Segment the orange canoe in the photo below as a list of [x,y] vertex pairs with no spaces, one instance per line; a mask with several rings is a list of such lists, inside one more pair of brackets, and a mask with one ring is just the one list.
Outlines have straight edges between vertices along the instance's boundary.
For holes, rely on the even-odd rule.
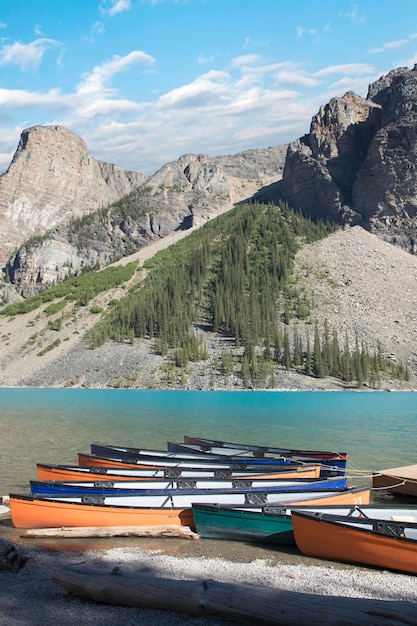
[[[50,499],[28,495],[10,494],[10,511],[13,524],[17,528],[83,527],[142,526],[180,525],[194,527],[192,509],[187,507],[174,507],[168,502],[163,506],[162,501],[153,507],[147,506],[140,507],[112,504],[98,504],[101,499],[92,497],[89,502],[75,502],[70,499]],[[169,496],[165,500],[169,500]]]
[[417,506],[385,506],[379,507],[370,505],[357,508],[352,515],[345,516],[322,513],[316,513],[293,509],[292,514],[293,531],[296,543],[301,552],[308,556],[381,568],[417,574]]
[[[128,480],[145,480],[159,478],[171,478],[175,477],[194,478],[210,477],[215,475],[220,476],[216,470],[206,469],[184,469],[175,467],[147,468],[131,468],[101,467],[67,466],[37,463],[37,476],[39,480],[72,481]],[[247,472],[243,473],[236,470],[220,470],[222,477],[227,478],[254,480],[258,479],[319,478],[320,474],[320,465],[313,465],[275,472]]]

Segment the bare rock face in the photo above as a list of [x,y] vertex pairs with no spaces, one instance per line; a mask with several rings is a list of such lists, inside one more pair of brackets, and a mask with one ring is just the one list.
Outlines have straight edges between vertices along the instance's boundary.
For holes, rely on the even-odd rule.
[[342,223],[357,223],[412,252],[416,252],[415,229],[417,222],[417,171],[415,167],[417,152],[417,66],[412,69],[399,68],[382,77],[370,86],[366,100],[349,91],[341,98],[333,98],[326,106],[322,107],[312,121],[309,134],[289,145],[282,181],[275,190],[275,195],[312,217],[332,218]]
[[317,115],[313,118],[310,129],[310,134],[289,145],[282,183],[279,188],[280,197],[294,207],[310,215],[314,218],[320,217],[344,220],[346,215],[352,215],[352,186],[366,156],[371,139],[378,125],[381,112],[379,106],[348,91],[342,98],[334,98],[325,106],[321,107]]
[[7,172],[0,177],[0,265],[4,264],[16,248],[31,236],[42,234],[71,218],[83,216],[120,198],[146,179],[145,175],[123,172],[118,166],[101,163],[91,156],[83,140],[65,128],[58,126],[36,126],[22,131],[19,144]]
[[[281,179],[287,146],[281,146],[262,150],[249,150],[236,155],[211,158],[205,155],[185,154],[176,161],[166,164],[152,176],[118,201],[109,207],[108,193],[100,205],[103,209],[88,214],[88,220],[78,224],[73,213],[69,213],[66,220],[56,225],[42,236],[27,241],[10,257],[6,265],[6,273],[19,295],[26,297],[87,267],[93,268],[107,264],[177,230],[200,225],[224,211],[231,209],[235,203],[251,197],[261,187]],[[132,181],[136,182],[134,175],[117,170],[115,175],[115,166],[99,164],[101,176],[107,187],[119,191],[126,177],[132,176]]]
[[405,68],[391,72],[385,77],[370,87],[368,96],[381,106],[382,112],[380,127],[373,137],[366,158],[353,186],[353,203],[356,209],[370,224],[372,229],[394,243],[401,243],[415,253],[415,230],[417,223],[417,65],[412,71]]

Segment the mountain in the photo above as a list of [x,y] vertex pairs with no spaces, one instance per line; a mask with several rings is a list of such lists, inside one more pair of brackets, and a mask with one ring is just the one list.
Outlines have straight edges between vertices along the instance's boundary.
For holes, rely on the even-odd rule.
[[[148,178],[93,159],[83,141],[62,127],[35,127],[24,131],[11,166],[0,179],[0,240],[4,245],[4,303],[25,298],[67,278],[118,261],[122,263],[136,256],[143,259],[247,200],[274,204],[285,203],[302,214],[339,225],[340,229],[319,243],[303,245],[296,257],[293,288],[314,304],[314,318],[322,327],[329,323],[340,338],[381,351],[386,359],[407,365],[412,377],[411,383],[386,381],[387,388],[413,388],[417,370],[416,329],[417,291],[414,286],[417,267],[415,236],[417,184],[416,163],[417,67],[395,69],[370,85],[366,99],[350,92],[325,104],[312,119],[309,133],[287,145],[226,156],[183,155]],[[95,324],[98,314],[128,293],[120,286],[93,298],[90,307],[66,307],[57,320],[46,320],[42,310],[13,318],[0,317],[2,371],[0,385],[58,385],[113,386],[117,384],[148,387],[153,386],[212,387],[239,388],[242,383],[238,375],[220,376],[217,366],[232,340],[207,328],[196,328],[209,350],[210,364],[191,364],[183,381],[167,382],[168,360],[156,352],[150,339],[133,345],[108,343],[93,351],[83,340],[84,333]],[[275,373],[280,388],[340,388],[338,381],[309,381],[293,372]],[[140,284],[143,274],[138,272],[125,288]],[[291,320],[288,329],[297,334],[299,320]],[[301,325],[304,338],[313,319]]]
[[[3,224],[0,217],[0,231],[6,232],[10,242],[1,259],[5,261],[12,247],[19,247],[6,261],[6,275],[16,291],[26,297],[75,273],[108,264],[177,230],[188,229],[231,209],[235,203],[252,196],[255,191],[281,177],[285,159],[286,146],[246,151],[236,155],[211,158],[204,155],[183,155],[175,162],[166,164],[151,177],[124,172],[117,167],[95,161],[87,151],[84,142],[64,129],[35,127],[24,131],[14,161],[4,177]],[[17,182],[24,175],[26,162],[28,181],[21,190]],[[36,178],[43,184],[35,186],[38,190],[30,196],[29,190]],[[9,191],[11,187],[19,189],[18,199]],[[14,214],[13,225],[4,218]],[[15,208],[17,204],[26,208],[19,213]],[[39,235],[24,242],[31,233]],[[18,179],[14,162],[19,163]]]
[[331,219],[341,224],[359,224],[371,232],[413,253],[417,251],[415,233],[417,222],[417,171],[415,166],[417,157],[417,65],[411,70],[404,68],[395,69],[369,86],[367,98],[362,98],[350,91],[340,98],[334,98],[313,117],[309,134],[289,144],[282,180],[258,197],[275,201],[280,199],[313,218]]
[[122,170],[115,165],[101,163],[93,158],[82,140],[62,127],[34,127],[24,131],[9,169],[0,179],[0,261],[10,284],[9,298],[30,295],[75,273],[108,264],[175,231],[198,225],[250,198],[277,203],[282,200],[305,215],[342,224],[359,225],[412,253],[416,253],[417,199],[417,176],[415,168],[417,153],[417,65],[413,69],[397,68],[370,85],[366,99],[350,92],[323,105],[312,119],[309,133],[285,146],[249,150],[236,155],[213,157],[187,154],[164,166],[150,177]]

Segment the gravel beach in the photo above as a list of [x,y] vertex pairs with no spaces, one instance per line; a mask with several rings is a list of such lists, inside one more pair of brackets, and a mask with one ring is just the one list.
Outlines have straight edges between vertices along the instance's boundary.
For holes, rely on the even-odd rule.
[[[190,624],[201,625],[212,624],[224,625],[232,622],[199,618],[167,611],[123,607],[100,604],[69,595],[62,586],[52,581],[50,572],[65,566],[76,566],[81,571],[86,568],[109,573],[116,567],[123,573],[141,572],[166,578],[197,580],[211,579],[222,582],[264,586],[281,590],[334,597],[362,598],[411,603],[415,603],[417,616],[417,584],[414,576],[357,566],[311,559],[301,555],[295,547],[276,547],[221,541],[170,539],[93,540],[88,544],[80,544],[78,540],[55,540],[46,545],[33,540],[24,539],[13,542],[20,555],[27,558],[25,565],[16,572],[0,570],[0,625],[63,626],[79,623],[89,626],[106,624],[127,626],[141,624],[163,624],[167,626]],[[18,538],[18,531],[12,528],[10,520],[4,518],[0,523],[0,537]],[[392,622],[384,621],[387,626]]]

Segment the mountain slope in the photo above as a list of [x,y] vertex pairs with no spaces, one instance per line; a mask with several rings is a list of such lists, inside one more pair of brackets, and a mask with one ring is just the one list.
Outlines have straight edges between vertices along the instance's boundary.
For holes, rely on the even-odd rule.
[[[414,375],[410,383],[384,380],[381,388],[411,389],[416,387],[415,378],[417,363],[415,330],[417,305],[417,290],[413,288],[417,269],[417,258],[383,241],[359,227],[339,231],[318,242],[304,246],[296,256],[296,273],[303,284],[314,293],[316,318],[322,320],[326,319],[337,328],[341,338],[345,331],[352,337],[359,333],[360,338],[372,345],[380,341],[387,354],[408,364]],[[47,318],[34,311],[10,321],[0,316],[0,330],[3,340],[0,346],[0,359],[3,365],[0,375],[0,386],[128,386],[140,388],[242,388],[241,377],[236,372],[226,377],[220,373],[221,352],[230,351],[230,342],[222,336],[202,331],[209,354],[209,360],[193,364],[183,380],[169,381],[167,377],[167,360],[154,352],[152,340],[135,341],[133,345],[110,342],[93,351],[83,340],[83,334],[98,320],[88,307],[65,320],[59,333],[47,329]],[[277,388],[342,389],[340,383],[327,379],[315,379],[277,368],[275,375]],[[96,298],[102,307],[112,299],[123,295],[123,289],[119,288]],[[60,345],[41,356],[37,356],[42,346],[48,346],[57,336],[62,339]],[[351,260],[347,266],[344,262],[345,252]],[[134,280],[140,279],[137,273]]]

